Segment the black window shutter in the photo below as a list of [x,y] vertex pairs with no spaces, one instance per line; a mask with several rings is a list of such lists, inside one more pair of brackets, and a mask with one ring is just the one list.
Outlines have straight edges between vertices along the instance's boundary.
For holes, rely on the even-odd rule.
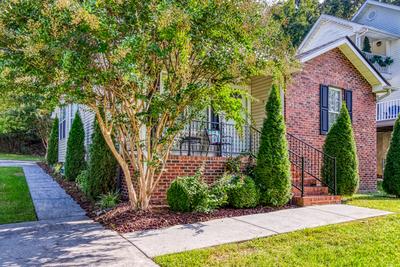
[[328,97],[329,89],[327,85],[322,85],[321,83],[320,88],[320,134],[327,134],[329,129],[329,125],[328,106]]
[[346,104],[351,120],[352,120],[352,112],[353,114],[352,105],[352,91],[350,90],[345,90],[344,92],[344,96]]

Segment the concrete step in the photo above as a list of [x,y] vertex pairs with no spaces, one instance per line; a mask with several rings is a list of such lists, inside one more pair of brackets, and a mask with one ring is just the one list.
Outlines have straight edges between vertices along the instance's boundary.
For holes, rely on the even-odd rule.
[[302,206],[323,205],[330,204],[340,204],[341,202],[341,196],[323,195],[317,195],[313,196],[306,196],[302,197],[298,196],[293,197],[293,201],[295,205]]

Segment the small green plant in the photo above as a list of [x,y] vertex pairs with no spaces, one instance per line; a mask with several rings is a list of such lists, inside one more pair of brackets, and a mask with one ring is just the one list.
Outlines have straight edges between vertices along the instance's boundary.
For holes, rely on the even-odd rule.
[[198,171],[194,176],[179,177],[172,182],[167,192],[167,201],[169,206],[173,211],[186,212],[194,211],[205,212],[210,210],[209,204],[208,191],[208,187],[201,179],[202,172]]
[[86,195],[88,194],[88,180],[89,182],[88,174],[88,170],[84,170],[77,176],[76,181],[76,183],[80,190]]
[[108,192],[110,193],[102,194],[99,198],[99,202],[98,200],[97,204],[101,209],[107,209],[115,207],[118,204],[120,196],[118,191],[115,192]]
[[252,178],[247,176],[242,175],[240,176],[236,176],[232,179],[231,184],[228,190],[228,199],[229,205],[235,208],[251,208],[257,206],[259,202],[259,192],[257,187],[255,183]]
[[228,203],[228,193],[231,181],[232,175],[228,174],[224,174],[220,179],[210,186],[209,191],[209,208],[211,209],[215,209],[226,206]]
[[239,173],[241,169],[241,156],[236,156],[238,157],[229,157],[226,162],[225,168],[227,173],[236,174],[234,173]]
[[51,166],[52,166],[58,162],[58,138],[59,132],[58,128],[59,126],[59,122],[58,118],[55,118],[53,122],[53,124],[49,140],[48,144],[48,148],[46,157],[47,163]]
[[55,174],[61,174],[62,168],[63,168],[63,164],[61,163],[57,163],[53,166],[53,170]]

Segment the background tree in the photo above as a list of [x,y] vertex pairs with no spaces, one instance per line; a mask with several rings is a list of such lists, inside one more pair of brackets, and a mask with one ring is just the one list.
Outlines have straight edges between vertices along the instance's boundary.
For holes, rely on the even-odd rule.
[[386,193],[394,195],[400,198],[400,119],[397,117],[394,127],[390,144],[389,149],[387,153],[384,171],[384,179],[382,184],[383,188]]
[[255,171],[255,180],[260,189],[260,201],[264,204],[276,206],[281,206],[286,204],[290,200],[291,194],[291,181],[290,164],[288,152],[288,147],[286,137],[286,129],[282,109],[278,86],[274,85],[265,108],[266,110],[266,117],[264,120],[260,138],[260,144]]
[[76,177],[86,168],[84,140],[85,140],[85,132],[83,126],[83,124],[78,111],[75,115],[68,137],[67,146],[65,165],[65,177],[71,181],[75,181]]
[[[247,97],[247,92],[234,86],[246,83],[252,75],[273,74],[277,81],[283,81],[292,67],[288,63],[293,62],[293,52],[281,30],[281,24],[271,18],[271,9],[264,1],[244,0],[177,1],[146,0],[142,1],[58,1],[46,0],[40,1],[29,0],[25,1],[0,1],[0,48],[2,52],[1,79],[26,87],[39,94],[63,95],[66,100],[86,105],[94,111],[106,142],[123,171],[132,208],[148,209],[151,196],[163,172],[174,139],[181,129],[207,107],[212,105],[217,112],[224,112],[226,118],[235,120],[239,128],[244,123],[241,100]],[[135,170],[134,177],[130,171],[131,166]],[[100,115],[102,107],[105,114],[104,118]]]
[[90,157],[88,169],[88,195],[93,199],[95,199],[101,195],[104,194],[115,191],[116,186],[117,164],[115,158],[107,145],[105,141],[102,132],[96,120],[94,126],[94,130],[90,152]]
[[[336,158],[337,193],[340,195],[352,195],[357,191],[359,183],[358,166],[358,162],[355,141],[350,117],[345,103],[343,102],[340,113],[335,123],[331,127],[327,135],[323,148],[324,153]],[[332,167],[329,162],[324,162],[322,174],[326,183],[332,185],[333,181],[332,182],[333,177],[329,175]]]
[[287,0],[279,3],[275,8],[274,16],[275,20],[282,24],[283,31],[291,40],[294,47],[298,47],[308,32],[321,14],[320,9],[320,5],[318,0]]
[[60,119],[56,118],[53,120],[53,124],[49,140],[48,148],[46,158],[47,162],[49,165],[53,165],[57,163],[58,161],[58,146],[59,126],[59,120]]
[[352,17],[358,10],[364,2],[366,0],[325,0],[322,4],[321,11],[322,9],[322,13],[334,16],[345,19],[351,19]]
[[11,90],[0,83],[0,151],[12,153],[22,153],[43,155],[47,149],[48,138],[50,133],[51,121],[50,117],[53,106],[47,98],[27,92],[19,91],[17,87]]

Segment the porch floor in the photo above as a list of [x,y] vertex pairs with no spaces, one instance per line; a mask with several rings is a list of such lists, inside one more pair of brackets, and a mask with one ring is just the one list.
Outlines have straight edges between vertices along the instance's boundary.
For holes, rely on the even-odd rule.
[[149,257],[153,257],[223,244],[227,243],[238,242],[309,228],[352,221],[366,218],[387,215],[391,212],[339,204],[334,205],[314,206],[283,210],[268,213],[251,215],[221,219],[200,223],[173,226],[169,228],[129,233],[122,235]]

